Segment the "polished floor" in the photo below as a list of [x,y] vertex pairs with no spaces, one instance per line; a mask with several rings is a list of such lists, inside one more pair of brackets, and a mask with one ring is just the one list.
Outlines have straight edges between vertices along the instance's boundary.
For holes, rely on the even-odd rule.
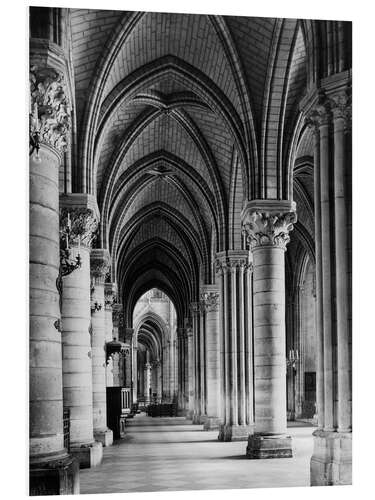
[[201,490],[268,487],[309,486],[309,462],[312,452],[312,436],[313,428],[307,424],[296,423],[289,427],[289,433],[293,438],[293,458],[285,459],[250,460],[245,457],[246,442],[231,442],[223,443],[217,441],[217,431],[204,431],[202,425],[193,425],[184,418],[152,418],[142,414],[129,421],[127,437],[104,449],[104,457],[101,465],[93,469],[82,470],[80,474],[81,493],[148,492],[152,491]]

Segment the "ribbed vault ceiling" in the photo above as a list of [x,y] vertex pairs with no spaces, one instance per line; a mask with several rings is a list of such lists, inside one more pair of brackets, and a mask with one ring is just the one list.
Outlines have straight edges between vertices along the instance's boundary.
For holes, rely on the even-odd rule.
[[[296,20],[290,20],[108,11],[73,9],[71,14],[72,56],[75,83],[77,142],[77,164],[82,165],[82,177],[76,181],[80,188],[97,195],[101,216],[99,245],[109,249],[112,257],[112,279],[118,282],[120,293],[127,308],[128,323],[132,323],[132,309],[142,293],[155,285],[169,295],[176,306],[179,323],[188,315],[187,305],[197,296],[199,283],[212,281],[213,257],[217,251],[241,246],[240,214],[244,200],[262,197],[288,197],[288,159],[299,114],[298,103],[306,87],[306,55],[303,31]],[[308,150],[308,140],[305,136],[304,147]]]

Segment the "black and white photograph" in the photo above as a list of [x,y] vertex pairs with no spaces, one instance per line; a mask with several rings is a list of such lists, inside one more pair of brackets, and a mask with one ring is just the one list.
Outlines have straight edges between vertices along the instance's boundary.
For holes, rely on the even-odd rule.
[[350,21],[208,15],[32,6],[29,11],[30,140],[29,311],[30,495],[145,492],[217,489],[347,485],[352,478],[351,258],[352,38]]
[[[17,142],[25,142],[25,163],[16,168],[25,179],[25,283],[25,335],[15,333],[6,355],[15,360],[18,342],[25,344],[25,412],[25,494],[32,496],[117,493],[128,499],[147,492],[163,500],[183,492],[203,498],[226,498],[247,489],[247,496],[270,492],[299,490],[299,498],[311,490],[315,498],[328,489],[337,495],[353,486],[352,430],[354,417],[361,412],[352,400],[356,395],[353,349],[358,340],[365,342],[374,325],[355,326],[353,283],[357,278],[352,246],[358,242],[352,202],[361,194],[353,190],[357,170],[368,167],[351,160],[357,146],[353,94],[353,20],[337,8],[335,16],[324,12],[310,17],[282,8],[261,16],[248,5],[245,11],[209,5],[195,11],[176,4],[170,11],[156,1],[147,10],[133,2],[60,3],[49,1],[25,5],[25,138],[21,127]],[[371,375],[365,393],[371,399]]]

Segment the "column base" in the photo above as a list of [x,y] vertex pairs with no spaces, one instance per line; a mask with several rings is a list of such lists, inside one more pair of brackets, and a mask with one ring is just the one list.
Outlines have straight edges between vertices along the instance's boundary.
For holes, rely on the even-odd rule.
[[249,437],[249,434],[253,434],[253,426],[241,425],[223,424],[219,424],[219,431],[218,440],[226,442],[235,441],[247,441]]
[[270,435],[257,433],[252,435],[248,436],[248,443],[246,451],[246,456],[250,459],[286,458],[292,458],[292,444],[291,437],[282,434],[278,435]]
[[108,429],[103,430],[95,431],[94,430],[94,435],[95,441],[102,443],[103,447],[111,446],[113,443],[113,434],[112,430]]
[[71,495],[80,493],[79,480],[79,463],[74,457],[67,455],[59,460],[51,460],[34,464],[30,464],[29,483],[29,496],[60,495]]
[[338,432],[317,430],[313,432],[314,440],[314,449],[310,464],[310,482],[311,486],[348,485],[352,484],[352,432]]
[[192,423],[195,425],[201,425],[205,423],[207,419],[207,416],[205,415],[194,414],[192,419]]
[[193,420],[194,415],[194,411],[192,410],[187,410],[187,412],[186,419],[189,420]]
[[182,408],[180,409],[178,409],[177,414],[177,416],[182,417],[187,417],[187,410]]
[[94,467],[98,465],[102,462],[103,454],[103,446],[101,442],[95,442],[87,445],[75,446],[71,446],[70,450],[70,454],[74,457],[79,461],[79,465],[81,469]]
[[207,417],[205,423],[204,421],[204,425],[203,429],[207,431],[211,430],[215,430],[219,429],[220,423],[221,425],[221,420],[217,417]]

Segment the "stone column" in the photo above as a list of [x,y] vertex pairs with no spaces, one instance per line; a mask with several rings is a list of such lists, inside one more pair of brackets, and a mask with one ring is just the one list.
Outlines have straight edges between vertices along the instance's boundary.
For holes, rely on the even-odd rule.
[[149,351],[146,351],[146,355],[145,372],[144,376],[145,386],[145,403],[146,405],[150,404],[150,397],[151,377],[151,370],[150,355]]
[[178,357],[177,355],[178,363],[178,401],[179,413],[181,416],[181,412],[184,410],[185,392],[184,394],[185,389],[184,385],[185,377],[185,362],[184,355],[185,333],[184,328],[179,327],[177,330],[177,336],[178,346],[177,351]]
[[220,417],[219,419],[220,405],[220,348],[218,331],[219,311],[219,294],[216,290],[202,293],[202,300],[205,310],[206,327],[205,330],[206,334],[205,338],[206,366],[206,393],[207,417],[204,426],[204,430],[208,430],[219,429]]
[[193,302],[190,306],[192,317],[193,343],[193,352],[192,361],[194,377],[193,376],[194,384],[194,405],[193,420],[193,424],[200,424],[200,386],[199,363],[199,322],[200,302]]
[[318,428],[314,433],[314,450],[310,465],[312,485],[324,485],[351,484],[352,453],[351,448],[352,437],[351,430],[351,348],[350,309],[351,239],[349,235],[351,215],[351,196],[350,187],[346,185],[351,168],[351,153],[346,150],[350,142],[351,91],[350,80],[336,80],[327,90],[321,89],[315,105],[308,113],[308,123],[313,127],[315,140],[314,173],[316,173],[314,184],[316,210],[318,218],[316,241],[316,281],[318,312],[317,316],[318,332]]
[[245,306],[248,284],[246,272],[247,272],[249,252],[241,250],[231,250],[218,254],[217,265],[219,273],[220,290],[223,303],[221,309],[220,323],[223,327],[220,333],[221,343],[221,362],[222,366],[221,377],[222,402],[223,406],[222,413],[222,421],[220,425],[218,439],[222,441],[246,441],[252,429],[248,416],[250,412],[248,406],[251,399],[249,393],[252,389],[249,383],[248,357],[252,353],[249,353],[247,336],[252,334],[248,330],[248,312]]
[[125,328],[124,331],[125,351],[124,362],[125,366],[124,377],[124,383],[125,387],[132,389],[132,383],[133,385],[132,376],[132,356],[133,358],[132,350],[133,344],[134,328]]
[[350,312],[349,289],[350,245],[350,237],[343,228],[348,227],[349,211],[348,202],[350,197],[346,183],[347,174],[346,153],[346,141],[350,140],[346,134],[351,117],[351,105],[349,96],[346,91],[337,94],[332,100],[333,127],[334,137],[334,196],[335,218],[335,247],[336,267],[335,280],[336,302],[337,338],[337,428],[338,432],[346,433],[351,432],[352,397],[351,392],[351,356],[349,344],[351,344],[349,318]]
[[188,418],[192,420],[194,413],[194,404],[195,400],[194,389],[195,385],[194,378],[194,344],[193,331],[192,327],[188,326],[187,329],[187,339],[188,361]]
[[289,233],[296,219],[294,202],[274,200],[255,200],[248,203],[242,214],[243,227],[247,234],[250,247],[253,253],[254,275],[253,273],[254,321],[255,409],[255,434],[248,436],[247,457],[252,458],[292,457],[291,437],[286,436],[286,397],[285,308],[285,269],[284,254],[289,238]]
[[90,266],[92,283],[91,308],[92,314],[91,318],[92,332],[92,370],[93,392],[93,424],[95,440],[100,442],[105,446],[110,446],[113,442],[113,432],[107,426],[106,393],[106,375],[105,371],[106,363],[106,354],[105,345],[106,341],[105,316],[105,300],[104,281],[110,265],[110,258],[108,250],[104,249],[92,249],[90,257]]
[[71,239],[73,256],[80,254],[82,263],[80,268],[63,278],[62,322],[63,360],[63,383],[64,403],[70,410],[71,425],[70,430],[71,453],[79,459],[81,468],[93,467],[102,461],[102,443],[95,442],[93,432],[93,397],[92,374],[92,355],[90,334],[91,330],[90,293],[90,255],[91,243],[98,225],[99,216],[95,199],[91,195],[77,194],[60,196],[61,228],[67,228],[69,218],[71,222]]
[[[30,495],[61,494],[79,494],[79,474],[77,461],[68,455],[64,447],[63,417],[62,366],[59,297],[56,283],[59,273],[60,260],[59,253],[59,217],[58,172],[65,139],[70,127],[70,119],[63,77],[54,70],[45,68],[41,69],[31,65],[30,75],[31,89],[31,108],[35,111],[34,118],[31,122],[30,133],[33,137],[38,132],[41,143],[38,157],[35,150],[30,159],[29,169],[30,181],[29,201],[30,205],[29,277],[30,295],[29,309],[30,319],[29,378],[30,388],[29,401],[30,405],[29,422],[30,444],[29,448],[30,460]],[[54,131],[48,125],[48,118],[56,120],[60,128]],[[38,111],[37,107],[51,112],[52,116]],[[56,116],[56,109],[61,109],[61,116]],[[46,103],[46,108],[40,108]]]
[[136,403],[138,399],[138,368],[137,364],[138,356],[138,346],[134,345],[134,341],[133,344],[133,349],[132,347],[133,355],[132,374],[133,394],[132,403]]

